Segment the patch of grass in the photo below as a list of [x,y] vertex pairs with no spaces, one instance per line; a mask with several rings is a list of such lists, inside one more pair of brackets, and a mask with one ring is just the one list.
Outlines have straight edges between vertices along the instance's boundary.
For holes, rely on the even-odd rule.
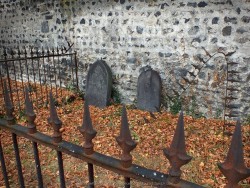
[[215,118],[218,119],[222,116],[222,114],[223,110],[219,108],[217,108],[216,111]]
[[131,133],[132,139],[136,141],[137,142],[141,141],[140,140],[140,137],[139,136],[135,131],[131,130]]
[[248,114],[244,122],[244,124],[249,125],[250,125],[250,114]]
[[170,112],[175,115],[179,113],[181,111],[182,107],[182,102],[180,98],[181,97],[175,97],[171,99],[170,102],[170,106],[169,104],[170,110]]
[[198,110],[199,110],[197,102],[195,96],[192,96],[191,101],[191,103],[187,110],[187,114],[191,116],[196,119],[197,118],[199,118],[204,117],[203,113],[199,112]]
[[121,100],[120,95],[121,95],[118,89],[118,88],[113,86],[111,92],[111,104],[120,104],[121,102]]

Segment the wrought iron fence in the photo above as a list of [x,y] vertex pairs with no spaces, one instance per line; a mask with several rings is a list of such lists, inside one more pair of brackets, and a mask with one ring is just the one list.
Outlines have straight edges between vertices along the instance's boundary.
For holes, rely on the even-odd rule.
[[[51,136],[45,134],[37,131],[35,122],[36,114],[34,113],[33,106],[29,96],[28,88],[25,89],[25,112],[27,120],[27,127],[17,124],[13,115],[14,109],[6,83],[4,83],[4,97],[6,113],[6,119],[0,119],[0,128],[7,130],[12,133],[12,139],[14,147],[20,187],[24,187],[24,179],[22,171],[22,164],[20,158],[17,140],[17,136],[24,137],[32,141],[33,145],[34,159],[35,160],[38,183],[38,187],[44,187],[43,182],[43,176],[41,172],[41,166],[39,158],[37,143],[56,150],[58,163],[60,182],[60,187],[66,187],[63,164],[62,154],[64,153],[84,161],[88,164],[88,172],[89,180],[88,187],[92,188],[95,186],[93,165],[97,165],[121,175],[124,176],[124,187],[129,188],[131,179],[135,179],[144,182],[148,182],[155,187],[197,188],[203,186],[181,179],[181,167],[191,161],[192,157],[186,154],[185,143],[183,113],[180,113],[178,122],[172,142],[169,148],[162,150],[170,163],[171,167],[168,174],[142,167],[132,163],[132,157],[130,153],[137,145],[132,139],[129,128],[126,110],[125,106],[123,106],[120,134],[116,139],[122,150],[122,154],[120,159],[102,154],[93,150],[94,146],[92,139],[96,136],[96,132],[93,127],[89,109],[88,102],[85,100],[83,121],[82,125],[79,129],[85,139],[84,146],[80,146],[63,140],[61,131],[62,123],[57,114],[52,93],[50,92],[49,100],[50,102],[50,114],[47,122],[53,126],[53,135]],[[243,149],[240,120],[238,121],[232,139],[230,148],[226,158],[225,162],[218,165],[220,170],[224,174],[228,181],[225,187],[230,188],[237,187],[238,182],[250,176],[250,170],[245,166],[243,156]],[[6,188],[10,187],[1,142],[0,144],[0,155],[2,171]]]
[[[36,106],[37,107],[49,104],[48,103],[48,95],[51,90],[55,93],[55,96],[62,96],[62,92],[61,88],[66,87],[73,87],[78,90],[78,75],[77,52],[69,53],[69,49],[62,48],[62,49],[57,48],[49,50],[41,49],[32,49],[28,50],[25,48],[22,50],[4,49],[3,60],[0,60],[0,71],[1,91],[3,91],[3,81],[6,80],[7,81],[7,85],[10,91],[11,100],[14,105],[18,107],[19,110],[23,110],[24,105],[25,87],[28,86],[30,95]],[[17,97],[13,97],[15,92]]]

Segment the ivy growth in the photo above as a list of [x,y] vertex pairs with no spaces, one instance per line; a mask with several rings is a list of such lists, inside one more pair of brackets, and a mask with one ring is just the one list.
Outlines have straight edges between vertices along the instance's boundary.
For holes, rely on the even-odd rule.
[[170,102],[170,106],[169,104],[170,110],[170,112],[173,114],[177,114],[181,111],[182,107],[182,102],[180,98],[181,97],[175,97],[171,99]]

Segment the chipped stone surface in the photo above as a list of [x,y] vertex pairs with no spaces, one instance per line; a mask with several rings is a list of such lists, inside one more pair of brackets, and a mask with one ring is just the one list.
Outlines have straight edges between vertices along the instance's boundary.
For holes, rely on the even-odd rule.
[[[250,113],[249,107],[250,99],[249,93],[250,39],[249,35],[250,29],[250,5],[248,0],[231,1],[213,0],[187,1],[169,1],[152,0],[142,1],[131,1],[125,0],[115,1],[111,0],[89,1],[78,0],[50,1],[42,1],[6,0],[0,2],[0,55],[3,47],[12,48],[27,46],[43,48],[58,46],[68,46],[67,42],[74,43],[73,50],[77,51],[78,57],[80,87],[84,90],[86,83],[86,75],[90,64],[94,63],[98,59],[104,59],[112,70],[114,83],[121,94],[121,98],[124,103],[135,103],[137,82],[141,67],[150,66],[160,74],[163,87],[163,95],[172,97],[178,94],[189,99],[196,95],[196,100],[199,105],[199,109],[205,116],[214,116],[219,109],[223,109],[223,101],[225,85],[225,66],[226,60],[241,63],[235,69],[244,70],[240,76],[243,81],[237,102],[243,104],[240,108],[243,116]],[[234,54],[225,58],[224,54],[236,51]]]

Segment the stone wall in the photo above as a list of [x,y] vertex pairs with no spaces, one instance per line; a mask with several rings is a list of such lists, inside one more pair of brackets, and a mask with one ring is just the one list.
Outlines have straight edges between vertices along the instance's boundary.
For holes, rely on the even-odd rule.
[[243,116],[249,115],[250,93],[249,83],[250,77],[250,32],[250,0],[203,0],[197,1],[191,0],[187,1],[173,0],[140,0],[135,1],[127,0],[86,1],[80,0],[56,0],[52,1],[46,0],[42,1],[22,0],[3,0],[0,4],[0,23],[1,27],[0,46],[10,48],[28,46],[40,48],[44,47],[65,46],[74,43],[73,50],[78,52],[80,86],[84,91],[88,66],[98,59],[104,59],[112,69],[114,83],[121,95],[122,101],[126,103],[133,103],[136,99],[136,91],[137,79],[141,71],[149,66],[160,73],[163,85],[163,103],[176,96],[180,95],[185,99],[186,108],[198,110],[207,116],[220,116],[222,113],[224,100],[226,79],[226,62],[239,62],[238,66],[232,68],[241,72],[239,76],[243,83],[234,86],[241,89],[238,94],[239,100],[235,102],[235,106],[240,104],[240,110]]

